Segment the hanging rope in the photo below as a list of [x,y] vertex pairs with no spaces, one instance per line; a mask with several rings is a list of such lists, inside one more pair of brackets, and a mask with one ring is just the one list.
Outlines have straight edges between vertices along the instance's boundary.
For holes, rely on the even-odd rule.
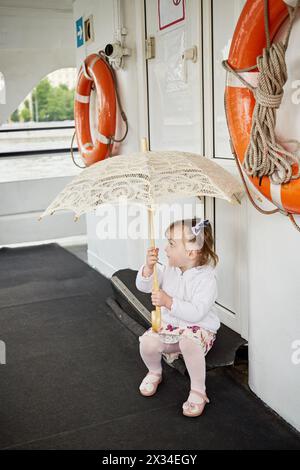
[[76,133],[76,131],[74,131],[73,136],[71,142],[70,150],[71,154],[71,157],[73,162],[77,167],[82,169],[86,168],[86,165],[82,166],[80,165],[75,161],[73,149],[73,145]]
[[[240,80],[248,89],[252,91],[256,100],[252,118],[252,124],[249,142],[242,165],[246,173],[250,176],[256,176],[260,178],[260,183],[263,176],[269,176],[273,184],[287,183],[293,179],[300,178],[300,157],[286,150],[276,139],[275,133],[276,119],[276,111],[280,106],[283,95],[283,87],[287,79],[287,70],[285,56],[293,23],[295,19],[300,0],[297,0],[295,7],[287,6],[289,14],[289,24],[285,40],[271,44],[269,26],[269,0],[264,0],[264,19],[266,39],[266,45],[261,56],[257,56],[257,63],[247,68],[235,70],[230,66],[227,60],[222,61],[222,66]],[[271,211],[265,211],[256,204],[251,196],[247,186],[238,161],[237,162],[238,168],[248,195],[252,203],[260,212],[268,215],[278,212],[288,215],[294,226],[300,231],[300,227],[296,223],[293,215],[277,208]],[[251,71],[258,68],[258,84],[255,88],[243,78],[239,73]],[[292,166],[295,162],[299,168],[296,174],[292,175]],[[237,159],[234,149],[232,148],[236,161]]]

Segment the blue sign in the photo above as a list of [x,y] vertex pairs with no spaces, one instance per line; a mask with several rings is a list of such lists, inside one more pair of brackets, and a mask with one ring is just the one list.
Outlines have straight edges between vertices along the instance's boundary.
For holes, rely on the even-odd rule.
[[81,17],[77,20],[76,21],[76,32],[77,44],[77,48],[81,47],[84,43],[83,28],[83,17]]

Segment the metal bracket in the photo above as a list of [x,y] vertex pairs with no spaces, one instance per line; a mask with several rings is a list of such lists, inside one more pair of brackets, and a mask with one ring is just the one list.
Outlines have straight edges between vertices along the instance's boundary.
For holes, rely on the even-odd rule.
[[155,38],[154,36],[150,36],[150,37],[146,39],[145,44],[145,52],[146,60],[155,58]]

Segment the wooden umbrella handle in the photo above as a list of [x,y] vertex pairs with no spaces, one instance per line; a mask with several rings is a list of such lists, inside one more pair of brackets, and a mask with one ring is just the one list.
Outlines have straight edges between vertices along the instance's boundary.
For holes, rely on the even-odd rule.
[[[156,332],[158,332],[161,326],[161,308],[157,305],[155,309],[151,312],[151,316],[152,330]],[[151,205],[151,208],[149,208],[149,217],[150,239],[150,244],[151,248],[155,248],[154,233],[154,226],[153,215],[154,209]],[[153,286],[153,290],[155,291],[159,291],[159,285],[157,271],[157,266],[155,263],[154,267]]]
[[[151,322],[153,331],[158,332],[161,326],[161,310],[159,306],[156,306],[155,310],[152,310],[151,315]],[[154,233],[154,226],[153,215],[154,209],[152,205],[149,209],[149,224],[150,246],[151,248],[155,248]],[[159,286],[157,272],[157,267],[155,263],[154,267],[153,286],[154,291],[159,291]],[[145,152],[149,151],[149,147],[147,138],[141,138],[141,152]]]

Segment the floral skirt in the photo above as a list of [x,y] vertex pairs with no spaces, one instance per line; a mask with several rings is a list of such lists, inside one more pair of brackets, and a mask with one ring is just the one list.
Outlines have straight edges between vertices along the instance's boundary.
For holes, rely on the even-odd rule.
[[[216,333],[205,329],[197,325],[188,326],[183,328],[181,327],[175,327],[169,324],[161,326],[159,332],[154,332],[151,327],[142,335],[152,335],[156,336],[158,335],[161,341],[166,344],[166,349],[168,349],[168,344],[174,344],[179,343],[181,337],[186,337],[194,341],[202,346],[205,356],[211,348],[216,338]],[[178,359],[181,352],[180,351],[176,352],[162,352],[168,363],[172,363],[174,360]]]

